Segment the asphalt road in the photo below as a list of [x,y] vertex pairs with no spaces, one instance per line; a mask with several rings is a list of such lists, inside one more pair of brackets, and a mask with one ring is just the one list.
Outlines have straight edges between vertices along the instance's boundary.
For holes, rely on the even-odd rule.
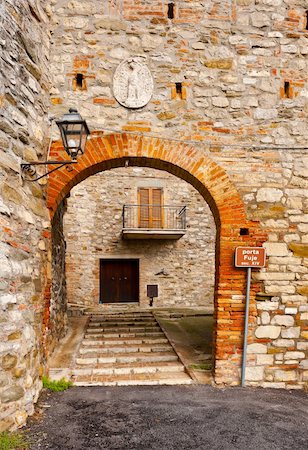
[[302,391],[290,391],[266,389],[237,388],[219,389],[208,386],[197,386],[151,387],[105,387],[73,388],[62,393],[48,394],[41,397],[36,415],[30,422],[27,432],[29,439],[32,443],[30,450],[47,449],[60,450],[71,449],[81,450],[115,449],[154,450],[223,449],[263,450],[290,449],[299,450],[308,448],[308,396]]

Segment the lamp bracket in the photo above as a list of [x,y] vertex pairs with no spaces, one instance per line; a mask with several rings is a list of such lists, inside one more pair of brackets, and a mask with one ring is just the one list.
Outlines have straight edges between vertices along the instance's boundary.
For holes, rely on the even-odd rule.
[[73,160],[69,160],[71,161],[35,161],[21,164],[21,171],[30,175],[33,176],[36,174],[36,170],[31,166],[46,165],[55,165],[59,166],[53,169],[34,179],[24,178],[25,182],[26,181],[32,182],[37,181],[47,176],[53,172],[67,165],[75,164],[79,161]]

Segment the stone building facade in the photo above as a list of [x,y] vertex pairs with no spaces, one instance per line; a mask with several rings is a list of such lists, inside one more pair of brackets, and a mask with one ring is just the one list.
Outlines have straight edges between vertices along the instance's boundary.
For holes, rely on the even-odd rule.
[[[200,2],[187,0],[175,1],[172,15],[167,0],[143,0],[137,3],[131,0],[53,0],[47,4],[39,0],[19,1],[5,0],[0,8],[1,28],[0,143],[1,296],[0,395],[0,429],[20,426],[32,411],[41,386],[39,376],[45,368],[47,355],[65,331],[65,284],[56,293],[51,291],[51,226],[46,205],[46,199],[56,230],[57,257],[63,261],[62,211],[54,213],[74,185],[99,171],[123,166],[128,156],[133,164],[166,170],[190,182],[208,202],[216,223],[219,240],[216,278],[221,281],[215,290],[216,341],[215,348],[215,382],[229,384],[239,384],[244,306],[244,273],[232,269],[232,256],[237,245],[265,245],[268,254],[267,267],[253,274],[247,378],[248,384],[267,387],[302,388],[307,384],[307,276],[307,221],[307,187],[308,43],[307,4],[305,0],[231,0]],[[47,185],[20,181],[19,166],[21,158],[27,161],[46,158],[50,133],[48,117],[58,116],[72,106],[77,106],[93,132],[86,155],[71,173],[63,169],[50,177]],[[114,98],[113,77],[119,63],[139,57],[148,68],[153,79],[153,93],[148,103],[138,108],[125,107]],[[60,144],[55,142],[49,156],[65,159]],[[57,288],[59,272],[54,272],[53,283]]]
[[[66,244],[66,266],[67,298],[68,302],[92,306],[98,305],[100,298],[100,259],[125,259],[137,258],[139,262],[139,296],[135,300],[143,307],[148,306],[147,285],[158,285],[158,295],[153,306],[165,307],[206,306],[210,311],[213,306],[215,264],[215,242],[216,228],[212,214],[204,199],[191,185],[165,172],[147,168],[129,167],[104,172],[90,177],[72,189],[71,194],[67,201],[67,207],[64,220],[64,232]],[[186,206],[186,233],[179,239],[150,239],[146,236],[142,239],[131,239],[127,240],[122,238],[124,205],[136,205],[138,201],[138,187],[157,187],[163,190],[163,202],[166,216],[176,208]],[[134,214],[138,213],[138,206],[129,207]],[[168,224],[168,217],[165,217],[165,228]],[[137,228],[139,223],[132,223]]]

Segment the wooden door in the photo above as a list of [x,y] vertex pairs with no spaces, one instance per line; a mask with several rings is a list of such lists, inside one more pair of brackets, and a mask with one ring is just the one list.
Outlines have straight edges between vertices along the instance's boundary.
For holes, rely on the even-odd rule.
[[100,303],[111,303],[134,302],[139,302],[139,260],[106,260],[102,259],[100,262]]
[[145,228],[152,229],[163,228],[163,190],[160,188],[139,188],[138,193],[139,215],[139,228]]

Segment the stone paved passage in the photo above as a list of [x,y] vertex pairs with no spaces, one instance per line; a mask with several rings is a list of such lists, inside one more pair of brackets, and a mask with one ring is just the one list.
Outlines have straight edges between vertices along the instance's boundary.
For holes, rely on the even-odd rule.
[[47,449],[60,450],[73,449],[77,450],[120,449],[146,450],[221,449],[225,450],[244,449],[263,450],[308,449],[308,396],[302,391],[294,391],[242,388],[215,389],[209,386],[186,386],[96,387],[77,387],[63,393],[52,394],[47,398],[43,396],[40,402],[41,406],[45,406],[42,420],[31,420],[29,436],[33,443],[31,450]]

